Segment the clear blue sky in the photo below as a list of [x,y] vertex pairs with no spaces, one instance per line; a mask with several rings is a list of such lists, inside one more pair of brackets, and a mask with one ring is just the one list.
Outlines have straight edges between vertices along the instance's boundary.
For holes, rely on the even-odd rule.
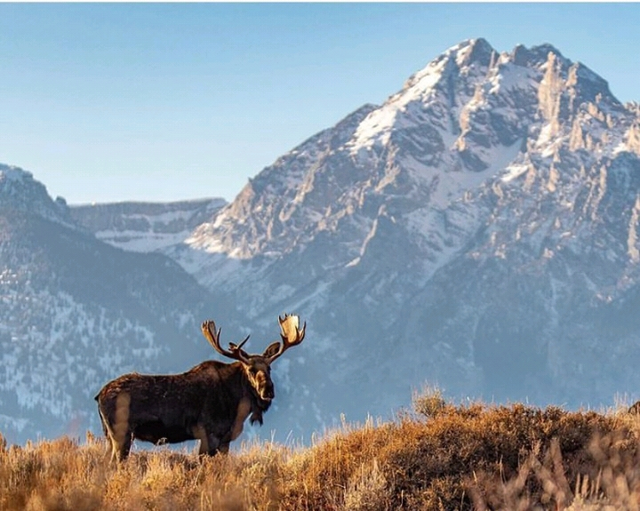
[[640,4],[471,3],[347,4],[223,4],[0,4],[0,162],[24,167],[45,184],[52,196],[62,195],[71,203],[135,200],[163,201],[210,196],[232,199],[252,176],[311,135],[330,126],[365,103],[380,103],[401,88],[404,81],[445,49],[465,39],[483,37],[499,51],[510,51],[518,42],[530,46],[549,42],[572,60],[582,62],[609,81],[612,92],[622,101],[640,100]]

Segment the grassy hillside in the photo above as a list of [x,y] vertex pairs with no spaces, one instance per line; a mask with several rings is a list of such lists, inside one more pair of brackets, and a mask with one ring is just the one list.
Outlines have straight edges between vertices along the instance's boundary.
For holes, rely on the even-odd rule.
[[436,392],[417,397],[414,412],[407,412],[393,422],[345,427],[316,441],[312,447],[290,447],[265,443],[246,445],[236,454],[200,459],[192,453],[180,454],[161,447],[153,452],[137,451],[121,467],[109,464],[106,443],[89,435],[82,445],[66,438],[18,447],[0,444],[0,510],[245,510],[384,510],[388,509],[427,510],[498,510],[560,509],[596,511],[640,509],[640,417],[623,412],[570,412],[557,408],[537,409],[518,404],[507,406],[468,405],[459,407],[444,402]]

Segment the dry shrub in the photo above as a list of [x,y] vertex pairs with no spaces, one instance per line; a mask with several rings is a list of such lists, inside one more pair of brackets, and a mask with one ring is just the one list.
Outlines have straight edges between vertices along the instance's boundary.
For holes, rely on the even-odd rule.
[[374,459],[373,461],[363,463],[355,474],[349,480],[344,496],[344,508],[354,511],[375,511],[387,508],[389,504],[387,482],[386,478],[379,466],[378,462]]
[[[345,493],[351,484],[351,491],[355,491],[355,486],[362,473],[362,467],[373,462],[385,443],[389,442],[394,430],[394,424],[383,424],[375,426],[372,421],[368,421],[363,427],[353,427],[343,424],[343,429],[329,433],[312,447],[292,453],[284,467],[285,478],[283,482],[281,508],[294,510],[341,509],[345,507]],[[365,492],[360,483],[357,492]]]
[[89,436],[83,445],[66,438],[18,447],[7,447],[0,438],[0,509],[37,511],[70,510],[297,510],[490,510],[564,509],[573,511],[640,510],[640,457],[638,453],[639,421],[622,412],[606,415],[590,412],[569,412],[553,407],[542,410],[517,404],[510,406],[453,406],[432,395],[422,419],[405,416],[393,422],[355,426],[346,425],[315,442],[311,447],[285,447],[266,442],[247,445],[227,456],[199,457],[194,453],[178,452],[165,448],[135,452],[121,465],[110,464],[106,442]]
[[451,408],[452,405],[448,404],[444,398],[442,391],[437,387],[426,384],[420,392],[414,392],[412,402],[414,411],[428,419],[436,416],[440,413],[447,409],[447,407]]
[[77,444],[66,437],[57,440],[36,444],[28,443],[23,447],[14,446],[0,454],[0,509],[51,510],[100,509],[100,488],[104,479],[97,474],[103,472],[99,464],[94,462],[95,456],[90,454],[91,447],[87,446],[85,452],[78,452]]
[[[475,404],[468,407],[439,406],[436,414],[425,422],[405,417],[393,423],[344,431],[327,438],[311,448],[296,454],[289,460],[287,469],[293,473],[292,483],[286,486],[283,497],[283,509],[349,509],[357,507],[355,498],[359,493],[371,501],[375,495],[376,509],[473,509],[482,501],[487,509],[508,509],[517,502],[565,506],[574,496],[569,488],[576,483],[579,473],[592,477],[596,472],[594,456],[590,450],[590,438],[617,430],[619,426],[615,419],[592,412],[568,412],[552,407],[542,410],[519,405],[491,407]],[[629,452],[633,449],[629,430],[623,430],[622,451]],[[363,478],[364,470],[372,474],[374,465],[383,477]],[[382,496],[379,487],[386,489]]]
[[268,443],[245,446],[241,455],[217,456],[210,458],[202,458],[202,469],[204,476],[201,487],[201,497],[198,509],[213,510],[241,510],[248,509],[269,511],[278,509],[280,499],[279,482],[282,477],[281,471],[285,449]]
[[[393,493],[397,497],[393,505],[430,509],[474,509],[469,495],[476,495],[476,508],[483,508],[478,504],[481,499],[488,503],[488,509],[531,509],[515,505],[520,502],[552,503],[560,508],[566,504],[568,486],[590,461],[589,447],[590,439],[595,435],[615,430],[615,421],[592,412],[572,413],[553,407],[541,410],[517,404],[510,407],[472,407],[441,415],[429,422],[421,429],[410,423],[405,424],[407,442],[405,446],[390,454],[390,467],[398,475],[395,479],[397,485]],[[543,456],[544,463],[534,463]],[[438,481],[451,481],[443,485]],[[556,486],[551,488],[550,481]]]

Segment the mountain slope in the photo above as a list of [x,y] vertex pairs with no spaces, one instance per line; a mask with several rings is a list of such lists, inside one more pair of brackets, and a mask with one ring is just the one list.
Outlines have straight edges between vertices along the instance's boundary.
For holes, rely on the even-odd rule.
[[16,168],[2,167],[0,171],[0,395],[0,430],[11,442],[80,431],[91,425],[99,431],[94,396],[104,383],[125,371],[156,372],[185,370],[211,352],[199,337],[199,323],[218,307],[213,298],[174,262],[162,255],[128,253],[99,241],[74,224],[63,202],[50,200],[45,188],[28,173]]
[[438,382],[453,394],[593,405],[610,402],[615,392],[634,392],[640,382],[631,361],[639,344],[634,321],[623,314],[637,301],[640,193],[640,119],[637,105],[623,105],[612,95],[605,80],[581,64],[570,61],[550,44],[498,53],[482,38],[452,47],[412,77],[381,106],[366,105],[335,126],[305,141],[252,179],[234,201],[194,231],[185,244],[166,251],[203,284],[221,294],[259,328],[280,311],[294,309],[310,321],[305,357],[291,362],[290,377],[302,392],[289,403],[292,420],[301,430],[335,422],[342,411],[362,419],[367,412],[387,414],[425,381]]

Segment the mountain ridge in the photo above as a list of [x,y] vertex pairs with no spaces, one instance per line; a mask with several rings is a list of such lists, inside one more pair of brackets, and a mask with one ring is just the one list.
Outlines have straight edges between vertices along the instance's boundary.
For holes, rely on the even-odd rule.
[[190,232],[227,203],[223,198],[206,198],[162,203],[156,203],[137,201],[126,201],[117,203],[99,204],[73,205],[69,207],[70,216],[79,224],[94,234],[97,238],[110,244],[126,250],[141,252],[156,251],[181,242],[188,236]]

